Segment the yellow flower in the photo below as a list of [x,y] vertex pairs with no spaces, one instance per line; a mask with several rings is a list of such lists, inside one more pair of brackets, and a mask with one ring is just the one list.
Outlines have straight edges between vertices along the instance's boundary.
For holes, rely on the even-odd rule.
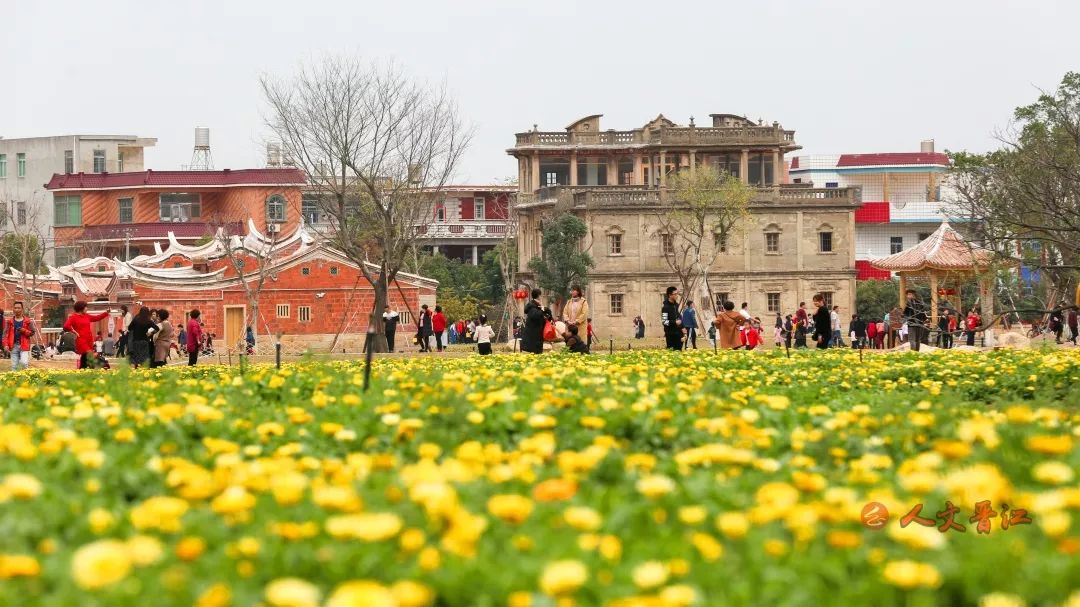
[[672,492],[675,488],[675,483],[670,478],[660,475],[651,475],[639,479],[636,484],[636,489],[642,494],[650,498],[655,498]]
[[194,607],[229,607],[232,603],[232,594],[228,587],[221,583],[217,583],[208,588],[203,594],[199,596]]
[[691,535],[691,542],[701,555],[705,561],[712,562],[717,560],[723,556],[723,545],[709,534],[698,532]]
[[640,588],[644,590],[648,590],[662,585],[666,583],[669,577],[670,573],[667,565],[658,561],[649,561],[635,567],[632,572],[632,578],[635,584]]
[[118,582],[123,579],[130,573],[133,564],[128,546],[123,542],[115,540],[101,540],[81,547],[73,554],[71,569],[72,576],[77,585],[86,590],[93,590],[109,586]]
[[426,547],[418,554],[418,564],[424,571],[431,571],[439,568],[441,561],[441,555],[437,548],[431,547]]
[[337,539],[344,539],[349,538],[372,542],[387,540],[395,536],[403,528],[403,521],[399,516],[393,513],[358,513],[356,514],[340,515],[327,518],[325,528],[328,534]]
[[290,505],[298,503],[303,497],[308,484],[308,478],[303,474],[296,472],[287,472],[282,474],[273,476],[270,480],[270,488],[275,500],[281,505]]
[[32,475],[20,473],[13,473],[6,476],[2,487],[11,498],[22,500],[28,500],[37,497],[42,491],[42,484]]
[[827,533],[826,540],[829,546],[836,548],[856,548],[862,544],[862,536],[856,532],[841,530],[832,530]]
[[727,537],[733,539],[739,539],[745,537],[749,529],[750,523],[748,518],[745,514],[737,512],[727,512],[719,514],[716,518],[716,527]]
[[178,558],[185,561],[191,561],[196,559],[205,551],[206,543],[201,537],[190,536],[182,539],[175,547],[175,552]]
[[582,506],[568,507],[563,514],[563,518],[566,523],[572,527],[580,531],[595,531],[601,527],[603,520],[601,515],[595,510],[591,508]]
[[18,577],[35,577],[40,574],[41,568],[39,563],[36,558],[28,555],[14,554],[0,554],[0,579],[6,579]]
[[391,590],[374,581],[361,580],[345,582],[337,586],[327,601],[325,607],[397,607],[398,603]]
[[246,512],[255,506],[256,498],[242,486],[230,486],[211,501],[211,509],[215,512],[228,515]]
[[[407,580],[402,580],[395,583],[391,586],[390,591],[396,601],[396,606],[390,607],[425,607],[431,604],[435,597],[434,592],[426,586],[418,582]],[[373,603],[371,607],[376,607]]]
[[[902,528],[898,523],[888,525],[887,532],[890,538],[910,548],[918,550],[926,550],[931,549],[936,550],[944,548],[946,544],[946,535],[938,531],[936,527],[927,527],[914,523]],[[924,510],[920,516],[933,518],[933,514]]]
[[696,603],[698,599],[696,591],[692,587],[684,585],[673,585],[667,587],[660,591],[659,597],[663,604],[663,607],[688,607]]
[[470,411],[466,416],[467,421],[472,424],[478,425],[484,422],[485,418],[484,414],[479,411]]
[[1072,481],[1075,475],[1072,467],[1062,462],[1056,461],[1045,461],[1035,465],[1032,471],[1032,475],[1037,481],[1048,484],[1058,485],[1068,483]]
[[678,517],[681,522],[688,525],[697,525],[704,521],[707,515],[706,509],[702,506],[685,506],[678,509]]
[[601,537],[599,545],[599,551],[602,557],[610,561],[615,561],[621,558],[622,550],[622,544],[618,537],[614,535],[605,535]]
[[1019,596],[1014,594],[1000,593],[995,592],[982,596],[979,601],[979,607],[1027,607],[1024,599]]
[[272,607],[318,607],[320,594],[318,588],[306,581],[296,578],[279,578],[269,583],[264,590],[264,594],[267,601]]
[[1070,453],[1073,447],[1072,442],[1072,438],[1066,434],[1053,436],[1042,435],[1030,437],[1026,440],[1025,444],[1028,449],[1040,453],[1050,455],[1064,455]]
[[785,555],[788,551],[788,546],[784,541],[776,539],[769,539],[764,542],[763,547],[766,553],[771,556],[778,557]]
[[996,431],[996,427],[993,421],[984,417],[977,417],[964,420],[959,424],[956,434],[959,439],[969,444],[980,441],[989,449],[994,449],[1000,444],[1000,440]]
[[492,496],[487,503],[487,510],[494,516],[508,523],[519,524],[529,517],[533,509],[533,502],[526,497],[514,494]]
[[909,560],[891,561],[884,566],[883,575],[885,581],[892,585],[905,589],[912,589],[920,587],[935,588],[941,584],[942,580],[941,576],[937,569],[932,565]]
[[1059,510],[1041,514],[1036,520],[1047,536],[1056,538],[1065,535],[1069,530],[1071,526],[1071,515],[1067,512]]
[[545,566],[540,578],[540,588],[546,595],[557,596],[573,593],[588,580],[588,570],[584,564],[576,560],[562,560],[552,562]]
[[164,551],[161,542],[155,537],[143,535],[137,535],[128,539],[126,543],[132,562],[135,566],[142,567],[151,565],[159,561],[163,557]]
[[267,384],[269,388],[274,389],[280,388],[285,382],[285,378],[280,375],[275,374],[271,378]]
[[123,428],[114,432],[114,438],[117,442],[126,443],[134,441],[136,437],[135,433],[132,429],[128,428]]
[[91,529],[96,534],[100,534],[112,527],[115,523],[115,517],[108,511],[102,508],[94,508],[87,516]]
[[129,517],[133,526],[138,530],[155,529],[168,533],[178,532],[182,526],[182,517],[189,510],[189,505],[184,499],[168,496],[153,496],[130,510]]

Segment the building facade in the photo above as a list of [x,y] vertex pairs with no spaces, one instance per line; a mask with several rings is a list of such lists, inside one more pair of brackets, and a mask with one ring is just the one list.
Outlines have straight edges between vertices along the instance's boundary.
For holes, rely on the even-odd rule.
[[[245,235],[231,237],[228,247],[218,238],[197,246],[182,245],[174,234],[166,234],[165,245],[157,243],[150,252],[127,261],[103,257],[82,259],[31,279],[14,271],[0,275],[3,308],[10,311],[13,301],[23,301],[39,321],[49,316],[49,308],[67,308],[77,300],[87,301],[91,312],[143,305],[170,310],[175,324],[179,324],[190,310],[199,308],[205,331],[214,334],[219,351],[237,350],[250,324],[258,333],[261,353],[273,353],[273,344],[265,343],[271,335],[282,334],[282,343],[291,351],[305,350],[326,351],[334,344],[335,351],[359,352],[374,301],[374,293],[356,265],[300,226],[276,239],[255,230],[254,222],[248,222]],[[401,337],[396,345],[402,350],[415,330],[414,315],[421,304],[435,305],[436,281],[400,272],[389,292],[390,305],[401,313]],[[259,278],[254,255],[267,256],[266,279],[258,297],[258,319],[253,314],[243,282],[251,284]],[[94,329],[104,335],[118,327],[118,318],[100,321]],[[237,272],[236,259],[242,260],[243,276]]]
[[84,257],[112,257],[130,259],[153,252],[153,242],[166,242],[170,233],[179,243],[190,245],[212,237],[218,227],[224,227],[228,233],[241,233],[250,217],[258,230],[272,236],[293,232],[301,219],[301,194],[305,181],[303,172],[293,168],[205,171],[152,171],[93,174],[53,174],[45,187],[53,198],[55,253],[56,265],[68,265]]
[[909,152],[795,156],[790,161],[789,176],[791,183],[830,188],[861,187],[863,204],[855,214],[856,230],[855,237],[856,265],[859,279],[888,279],[892,276],[888,271],[871,267],[871,260],[881,258],[907,250],[929,237],[946,219],[958,220],[947,215],[948,183],[946,175],[950,165],[947,154],[934,152],[933,141],[924,141],[920,152]]
[[[533,131],[517,134],[517,144],[507,152],[518,159],[522,201],[517,206],[519,257],[523,265],[541,253],[541,223],[565,211],[583,218],[590,231],[581,246],[590,252],[595,264],[586,289],[595,328],[600,337],[633,334],[633,317],[642,316],[650,336],[662,333],[659,321],[664,289],[679,284],[665,257],[665,236],[658,216],[671,206],[665,184],[669,174],[706,164],[731,173],[757,188],[751,207],[751,221],[733,242],[708,242],[704,247],[722,247],[710,271],[708,290],[719,303],[725,300],[748,303],[751,311],[768,322],[778,312],[786,315],[820,292],[846,313],[854,306],[854,213],[860,205],[858,188],[814,188],[804,185],[785,185],[784,155],[797,149],[793,133],[774,123],[767,127],[730,114],[713,114],[713,127],[678,126],[661,116],[641,128],[628,131],[601,131],[598,116],[587,117],[556,133]],[[689,295],[699,302],[699,315],[704,319],[710,306],[700,305],[704,292]],[[521,278],[528,284],[535,278],[526,272]]]
[[451,185],[441,188],[432,204],[430,217],[425,224],[418,227],[422,235],[421,244],[428,251],[478,266],[483,255],[499,244],[513,237],[513,226],[510,220],[509,206],[517,187],[488,185],[484,186]]
[[[157,139],[118,135],[66,135],[61,136],[6,139],[0,137],[0,200],[4,207],[0,214],[0,233],[12,230],[26,234],[34,234],[46,239],[52,238],[53,216],[53,194],[44,185],[55,174],[95,174],[145,170],[145,148],[155,146]],[[52,252],[48,251],[46,261],[53,262]]]

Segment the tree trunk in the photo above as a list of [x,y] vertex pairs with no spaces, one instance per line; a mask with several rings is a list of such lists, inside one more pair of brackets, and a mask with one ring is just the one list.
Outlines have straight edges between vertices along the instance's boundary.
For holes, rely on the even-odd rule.
[[373,306],[369,322],[369,327],[374,329],[374,335],[369,331],[365,339],[365,351],[368,346],[367,339],[373,337],[373,341],[371,345],[373,352],[387,352],[388,348],[384,328],[384,320],[382,314],[388,302],[388,294],[389,286],[384,273],[375,281],[374,288],[374,297]]

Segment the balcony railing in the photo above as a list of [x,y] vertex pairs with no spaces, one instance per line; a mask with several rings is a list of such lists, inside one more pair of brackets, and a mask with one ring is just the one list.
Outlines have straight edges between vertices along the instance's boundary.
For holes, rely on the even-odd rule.
[[794,131],[784,129],[778,126],[748,126],[744,127],[667,127],[621,131],[612,130],[600,132],[547,132],[533,131],[516,134],[516,147],[566,147],[571,146],[624,147],[638,145],[667,146],[773,145],[780,144],[794,144]]
[[[559,186],[539,189],[535,200],[520,206],[524,207],[554,205],[571,206],[575,208],[625,206],[655,206],[669,201],[670,192],[663,189],[632,185],[628,186]],[[861,204],[861,188],[815,188],[802,185],[778,185],[756,188],[752,203],[756,206],[823,205],[847,205],[856,206]]]
[[501,239],[506,237],[509,227],[505,221],[459,221],[443,223],[438,222],[417,226],[417,232],[425,238],[454,239]]
[[224,227],[228,234],[244,234],[244,226],[242,222],[231,222],[224,224],[218,224],[206,222],[159,222],[115,224],[102,224],[85,226],[83,232],[83,238],[96,241],[117,241],[145,239],[166,239],[170,231],[179,239],[195,239],[213,236],[218,227]]

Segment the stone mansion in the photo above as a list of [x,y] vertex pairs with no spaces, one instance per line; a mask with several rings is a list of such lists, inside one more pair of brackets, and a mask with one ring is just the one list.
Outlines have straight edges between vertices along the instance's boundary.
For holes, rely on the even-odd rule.
[[[581,246],[589,250],[595,263],[586,291],[597,336],[631,336],[635,315],[644,319],[649,337],[661,334],[659,319],[664,289],[679,282],[667,262],[657,214],[669,203],[665,189],[668,174],[706,164],[728,172],[758,189],[751,205],[752,225],[742,227],[740,241],[727,243],[710,270],[709,286],[717,301],[749,302],[749,309],[771,328],[776,313],[792,314],[802,300],[809,304],[814,293],[821,292],[849,319],[854,305],[855,281],[854,213],[861,203],[859,188],[820,188],[788,183],[784,155],[799,149],[792,131],[729,114],[713,114],[711,127],[679,126],[661,115],[639,129],[601,131],[599,114],[581,118],[562,131],[548,132],[535,129],[516,135],[516,145],[507,152],[518,160],[520,196],[518,206],[518,253],[523,265],[540,254],[542,220],[569,211],[584,219],[590,231]],[[699,305],[699,319],[704,320],[711,306]],[[521,279],[530,285],[534,277],[526,272]],[[689,296],[700,302],[701,293]]]

